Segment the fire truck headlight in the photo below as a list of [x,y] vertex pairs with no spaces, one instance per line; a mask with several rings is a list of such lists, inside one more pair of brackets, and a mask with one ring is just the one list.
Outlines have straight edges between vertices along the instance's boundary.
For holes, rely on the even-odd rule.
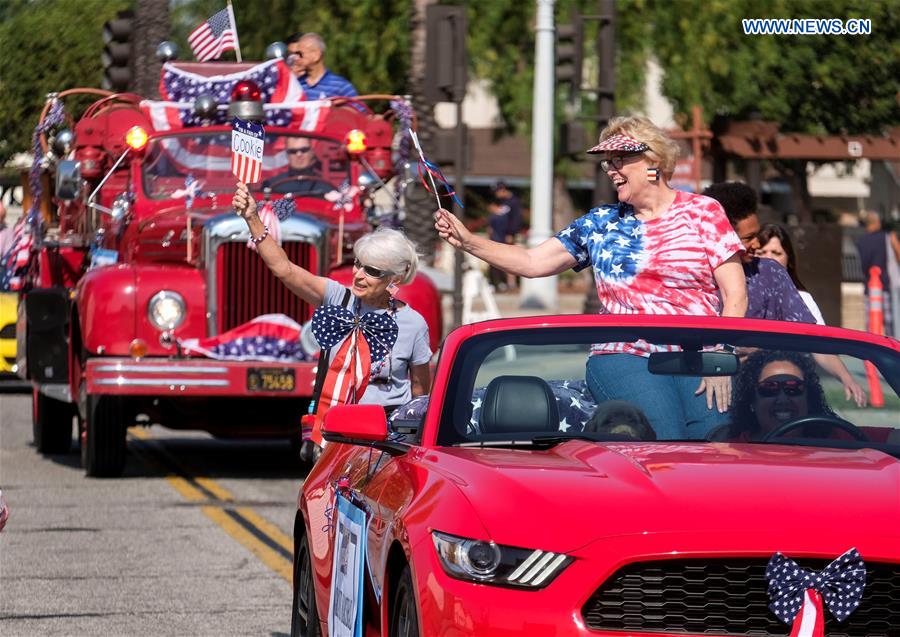
[[184,320],[186,312],[186,307],[184,299],[181,295],[174,291],[162,290],[153,296],[148,303],[148,317],[151,323],[159,330],[173,330],[182,324]]

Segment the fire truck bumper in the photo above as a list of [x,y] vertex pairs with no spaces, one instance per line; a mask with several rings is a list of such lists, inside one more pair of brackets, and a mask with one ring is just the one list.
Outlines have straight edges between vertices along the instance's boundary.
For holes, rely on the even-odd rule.
[[316,363],[274,363],[258,361],[244,362],[188,359],[146,358],[137,360],[129,358],[97,358],[88,360],[86,369],[87,393],[94,394],[141,396],[205,396],[293,398],[310,398],[313,392]]

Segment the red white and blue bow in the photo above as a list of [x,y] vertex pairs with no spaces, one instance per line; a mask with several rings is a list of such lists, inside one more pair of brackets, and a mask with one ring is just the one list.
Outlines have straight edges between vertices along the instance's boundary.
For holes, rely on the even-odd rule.
[[866,582],[866,567],[856,548],[852,548],[817,573],[802,568],[795,562],[780,553],[773,555],[767,566],[768,591],[771,601],[769,607],[781,621],[787,624],[793,623],[791,637],[824,637],[823,600],[833,616],[841,623],[860,605]]
[[[399,329],[393,317],[386,313],[368,312],[360,316],[340,305],[326,305],[318,307],[312,316],[312,332],[324,352],[343,341],[330,362],[316,409],[316,417],[320,424],[329,408],[338,405],[357,403],[364,393],[369,381],[372,361],[378,361],[387,356],[396,342]],[[319,436],[314,430],[313,440]],[[324,362],[321,357],[319,365]]]

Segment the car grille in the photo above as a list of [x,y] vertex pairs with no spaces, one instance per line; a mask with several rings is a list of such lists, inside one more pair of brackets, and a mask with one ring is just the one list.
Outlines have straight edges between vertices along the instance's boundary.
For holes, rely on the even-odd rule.
[[16,323],[11,323],[4,326],[0,331],[0,339],[12,339],[16,338]]
[[[791,627],[780,622],[768,608],[767,582],[765,575],[767,560],[751,559],[700,559],[635,563],[622,568],[611,577],[591,596],[582,609],[586,625],[595,630],[705,634],[763,637],[788,635]],[[900,633],[900,564],[867,563],[867,583],[860,606],[841,624],[826,610],[825,634],[831,637],[897,637]],[[806,569],[820,570],[826,566],[827,560],[795,560]]]
[[[218,284],[218,332],[222,333],[264,314],[282,313],[301,323],[310,318],[313,308],[290,291],[274,276],[259,256],[242,242],[229,242],[218,246],[216,262]],[[284,243],[283,247],[290,261],[312,272],[317,274],[317,260],[315,247],[310,243],[294,241]]]

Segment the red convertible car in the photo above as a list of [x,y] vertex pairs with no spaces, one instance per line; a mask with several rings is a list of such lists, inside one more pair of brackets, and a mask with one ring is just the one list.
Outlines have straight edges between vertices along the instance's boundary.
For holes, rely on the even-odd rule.
[[[441,636],[788,636],[795,621],[822,621],[828,637],[900,636],[900,341],[836,328],[760,320],[633,316],[561,316],[490,321],[457,328],[444,342],[430,399],[420,398],[386,418],[379,406],[334,407],[324,421],[326,448],[302,487],[296,516],[293,635]],[[701,381],[725,387],[731,401],[726,411],[690,420],[688,407]],[[842,366],[868,393],[867,401],[852,400],[844,382],[827,372]],[[629,372],[617,372],[613,357],[585,367],[593,356],[618,356]]]

